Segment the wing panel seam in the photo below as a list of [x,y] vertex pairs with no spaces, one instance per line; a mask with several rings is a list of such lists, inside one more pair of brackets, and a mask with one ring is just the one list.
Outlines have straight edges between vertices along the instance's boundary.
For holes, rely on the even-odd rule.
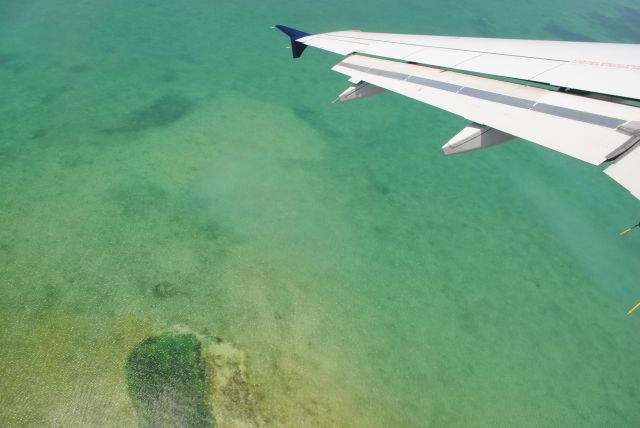
[[403,45],[408,46],[415,46],[425,48],[433,48],[453,51],[466,52],[471,52],[481,54],[487,54],[500,55],[509,57],[535,59],[542,60],[565,63],[571,63],[567,60],[554,59],[541,57],[517,55],[478,50],[453,48],[430,45],[425,45],[421,44],[391,41],[350,36],[341,36],[331,35],[337,38],[333,40],[339,41],[340,38],[347,39],[363,40],[364,41],[386,43]]

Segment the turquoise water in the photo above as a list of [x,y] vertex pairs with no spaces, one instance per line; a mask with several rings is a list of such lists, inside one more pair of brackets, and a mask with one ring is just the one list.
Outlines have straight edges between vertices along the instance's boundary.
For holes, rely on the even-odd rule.
[[[145,338],[168,331],[194,332],[203,339],[213,410],[218,426],[639,426],[639,317],[623,315],[640,297],[640,234],[619,238],[616,232],[637,220],[640,203],[597,169],[522,141],[459,157],[441,157],[439,147],[465,124],[465,120],[392,94],[338,106],[328,104],[348,83],[329,69],[340,57],[309,48],[301,61],[291,61],[285,36],[268,27],[279,22],[314,32],[356,28],[370,31],[534,38],[640,42],[640,8],[632,2],[543,1],[506,5],[501,2],[318,2],[132,2],[0,0],[0,417],[3,426],[132,426],[139,422],[127,390],[125,363],[131,350]],[[237,388],[222,388],[233,378]]]

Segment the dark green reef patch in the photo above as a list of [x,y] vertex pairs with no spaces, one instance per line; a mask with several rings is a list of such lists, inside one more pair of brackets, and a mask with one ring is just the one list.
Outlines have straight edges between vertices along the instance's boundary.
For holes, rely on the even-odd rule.
[[179,95],[166,95],[157,99],[150,104],[140,109],[131,112],[122,125],[104,130],[106,134],[127,133],[134,133],[160,127],[167,126],[181,119],[191,112],[195,107],[195,103],[186,97]]
[[16,57],[16,55],[11,53],[6,53],[4,54],[0,53],[0,66],[4,66],[8,64],[13,61]]
[[128,391],[136,411],[141,427],[171,426],[192,427],[213,427],[215,424],[208,398],[205,370],[201,354],[201,344],[194,334],[166,333],[146,339],[136,346],[129,355],[126,364]]
[[640,18],[640,10],[636,7],[623,6],[616,9],[614,14],[610,9],[605,8],[607,11],[603,13],[599,12],[593,12],[588,15],[592,24],[603,29],[607,33],[613,37],[615,42],[623,42],[640,43],[640,28],[637,23]]
[[46,136],[47,134],[46,130],[44,129],[38,129],[32,133],[29,139],[32,140],[40,139],[41,138]]
[[292,111],[295,116],[306,123],[310,126],[329,138],[336,138],[339,134],[331,120],[325,116],[321,110],[308,107],[307,105],[300,104],[296,104],[291,107]]
[[550,33],[555,37],[561,40],[566,41],[595,41],[590,37],[585,35],[568,29],[564,26],[554,23],[550,23],[546,25],[546,30]]
[[170,83],[179,80],[179,73],[173,70],[165,70],[160,77],[160,81],[166,83]]
[[78,64],[68,67],[68,70],[74,73],[84,73],[90,71],[91,71],[92,67],[89,64],[83,63],[82,64]]
[[179,293],[175,285],[167,281],[161,281],[155,285],[153,289],[153,293],[154,297],[161,299],[165,299],[169,298],[174,297]]
[[476,17],[473,21],[476,29],[479,31],[479,35],[484,36],[489,36],[496,37],[496,35],[494,31],[492,31],[491,26],[489,21],[482,17]]

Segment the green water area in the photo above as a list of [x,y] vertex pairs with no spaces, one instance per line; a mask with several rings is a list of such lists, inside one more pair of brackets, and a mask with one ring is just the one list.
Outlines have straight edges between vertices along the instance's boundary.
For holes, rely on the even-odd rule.
[[314,33],[355,28],[382,32],[640,43],[640,8],[635,1],[571,0],[505,3],[493,0],[269,2],[74,0],[0,0],[0,427],[168,426],[219,427],[281,426],[286,427],[640,427],[640,313],[624,314],[640,300],[640,231],[619,237],[617,232],[638,221],[640,202],[596,168],[522,140],[462,156],[442,157],[439,147],[468,123],[464,119],[391,93],[346,104],[329,104],[349,83],[330,69],[341,56],[309,48],[302,59],[292,61],[287,38],[270,26],[282,23]]

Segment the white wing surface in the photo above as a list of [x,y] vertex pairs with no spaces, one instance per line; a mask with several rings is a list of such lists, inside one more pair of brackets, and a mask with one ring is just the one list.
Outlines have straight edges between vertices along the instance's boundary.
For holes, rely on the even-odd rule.
[[[294,57],[299,57],[308,45],[348,56],[332,69],[348,76],[353,85],[338,97],[343,101],[363,98],[387,91],[392,91],[465,117],[473,123],[443,147],[444,154],[460,153],[502,143],[516,136],[595,165],[612,162],[606,173],[640,199],[640,109],[627,100],[640,100],[640,45],[541,41],[406,35],[345,31],[313,35],[282,26],[277,27],[291,37]],[[541,87],[538,83],[560,87]],[[495,77],[510,78],[506,82]]]
[[342,31],[307,36],[297,40],[301,43],[344,55],[351,53],[358,53],[435,66],[546,83],[551,85],[629,98],[640,99],[640,45],[604,43],[525,40],[388,34],[356,31]]

